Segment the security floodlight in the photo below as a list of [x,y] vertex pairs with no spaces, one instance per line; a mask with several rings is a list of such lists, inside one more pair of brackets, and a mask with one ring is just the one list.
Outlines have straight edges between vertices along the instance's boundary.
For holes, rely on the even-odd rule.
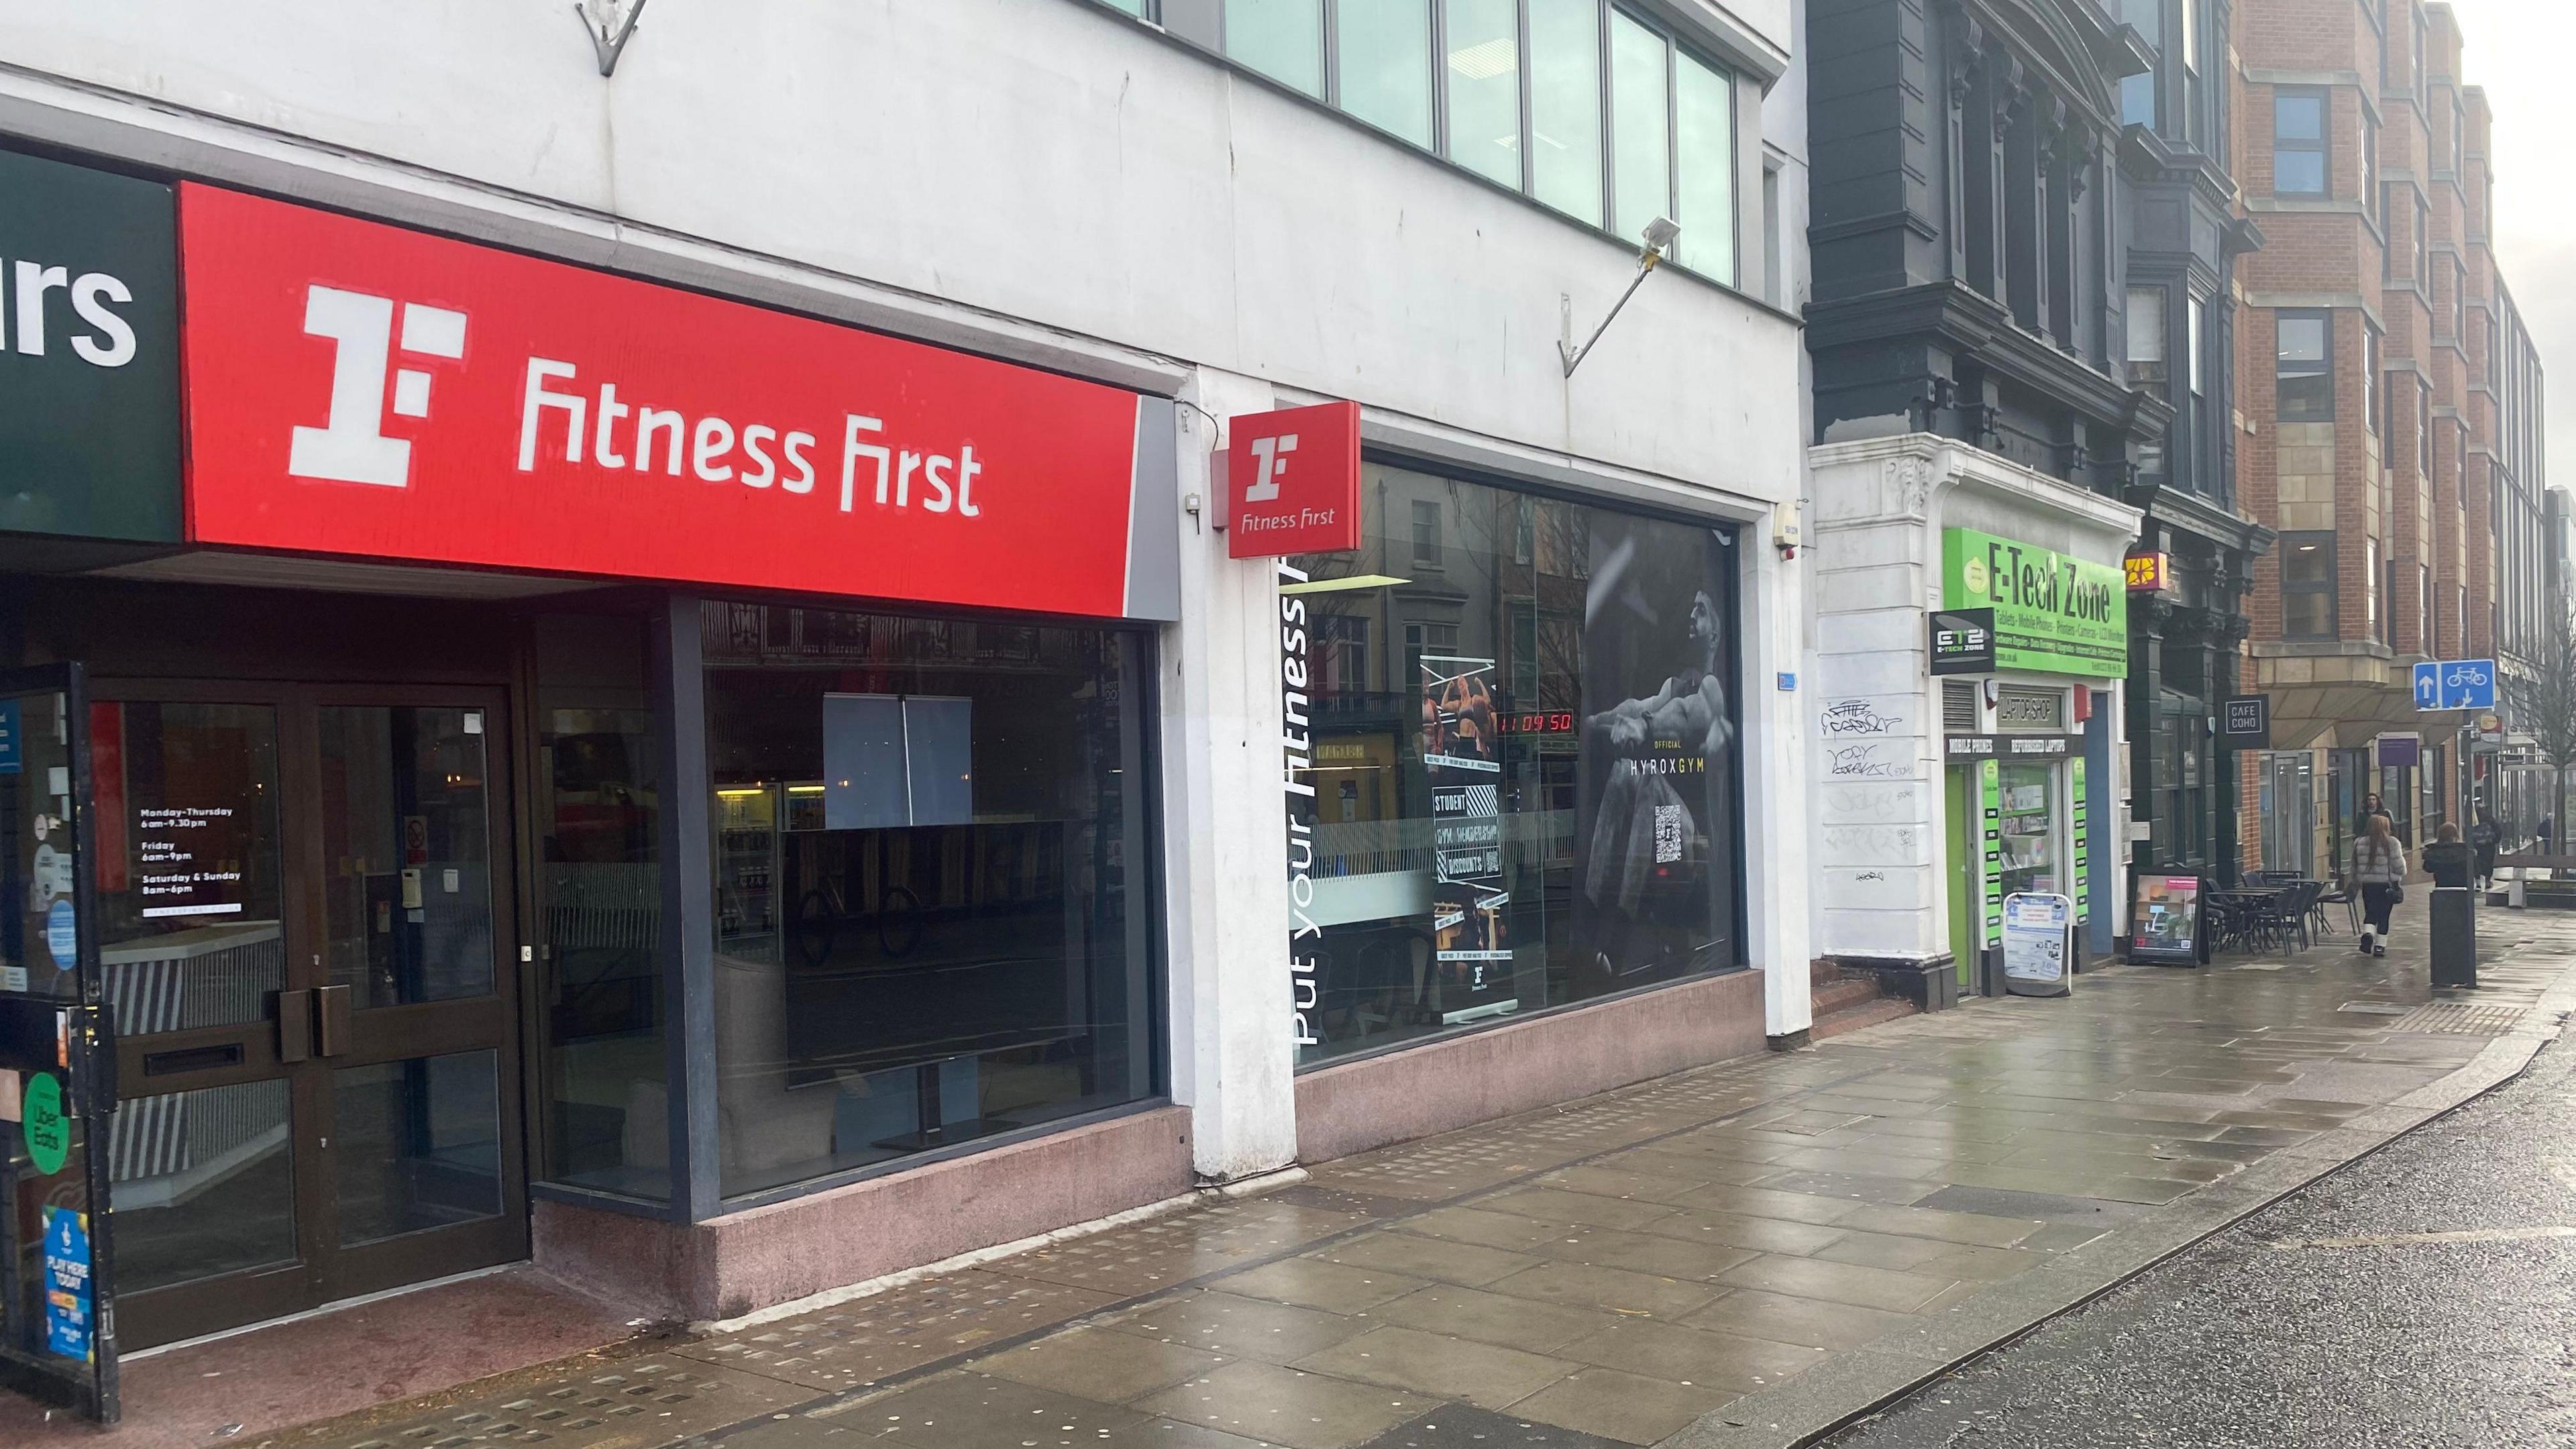
[[1607,315],[1580,349],[1571,346],[1572,323],[1570,298],[1562,298],[1564,330],[1559,349],[1565,377],[1569,378],[1656,265],[1678,238],[1680,225],[1668,218],[1657,216],[1642,231],[1644,245],[1640,253],[1637,274]]

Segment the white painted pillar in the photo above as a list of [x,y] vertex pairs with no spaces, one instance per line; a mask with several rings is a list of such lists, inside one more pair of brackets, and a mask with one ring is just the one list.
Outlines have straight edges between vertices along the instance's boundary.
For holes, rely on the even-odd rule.
[[[1744,691],[1742,700],[1748,957],[1765,972],[1765,1035],[1777,1037],[1806,1029],[1811,1023],[1807,743],[1802,722],[1811,685],[1802,672],[1807,558],[1784,562],[1772,542],[1773,520],[1760,519],[1742,528]],[[1795,691],[1777,687],[1783,673],[1800,673]]]
[[[1282,781],[1280,656],[1275,565],[1268,560],[1229,561],[1224,537],[1211,526],[1217,511],[1210,464],[1217,441],[1210,418],[1186,405],[1180,409],[1180,493],[1200,496],[1200,519],[1182,518],[1181,624],[1165,631],[1161,661],[1162,769],[1172,1095],[1192,1110],[1195,1167],[1202,1180],[1228,1181],[1286,1166],[1295,1161],[1294,1052]],[[1202,370],[1181,397],[1220,417],[1269,409],[1273,395],[1265,383]]]

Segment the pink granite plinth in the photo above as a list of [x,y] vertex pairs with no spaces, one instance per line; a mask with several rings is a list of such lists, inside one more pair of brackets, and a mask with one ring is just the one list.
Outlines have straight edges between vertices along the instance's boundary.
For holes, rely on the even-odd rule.
[[1187,1109],[1166,1106],[682,1226],[549,1200],[534,1204],[534,1257],[549,1271],[655,1316],[694,1321],[723,1319],[1172,1198],[1193,1187],[1190,1121]]
[[1304,1073],[1295,1080],[1299,1160],[1319,1162],[1573,1100],[1688,1068],[1764,1050],[1763,976],[1756,970],[1681,983]]

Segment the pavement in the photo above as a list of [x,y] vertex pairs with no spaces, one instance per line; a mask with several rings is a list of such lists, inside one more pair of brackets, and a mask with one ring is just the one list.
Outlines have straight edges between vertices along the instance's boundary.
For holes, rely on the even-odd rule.
[[1826,1441],[1834,1449],[1909,1449],[1972,1444],[1980,1449],[2054,1449],[2068,1445],[2188,1446],[2192,1449],[2476,1449],[2576,1443],[2576,1134],[2576,1042],[2548,1044],[2527,1074],[2238,1224],[2093,1302],[1921,1389],[1882,1416]]
[[2576,915],[2490,911],[2481,918],[2486,987],[2472,994],[2427,987],[2420,893],[2402,910],[2393,954],[2363,958],[2342,938],[2282,957],[2225,959],[2203,971],[2127,966],[2082,974],[2070,999],[1994,999],[1870,1028],[1808,1050],[1723,1063],[1537,1113],[1314,1167],[1304,1183],[1104,1231],[622,1354],[581,1356],[293,1431],[253,1427],[222,1441],[310,1449],[653,1449],[662,1446],[1026,1449],[1075,1443],[1208,1449],[1441,1449],[1454,1445],[1708,1449],[1806,1444],[2108,1289],[2522,1071],[2576,998]]
[[191,1345],[126,1357],[120,1365],[125,1419],[106,1431],[20,1395],[0,1391],[0,1447],[76,1443],[101,1449],[190,1449],[194,1446],[250,1442],[282,1426],[334,1420],[387,1403],[402,1403],[539,1362],[559,1373],[627,1357],[657,1342],[629,1311],[573,1291],[523,1264],[512,1269],[434,1285]]

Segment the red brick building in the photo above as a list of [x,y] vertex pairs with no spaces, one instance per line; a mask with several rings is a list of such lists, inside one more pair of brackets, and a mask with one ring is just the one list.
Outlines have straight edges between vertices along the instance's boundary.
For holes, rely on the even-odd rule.
[[[2530,647],[2547,621],[2538,430],[2539,368],[2488,249],[2492,193],[2484,95],[2460,82],[2461,38],[2449,6],[2413,0],[2242,0],[2235,12],[2242,202],[2268,243],[2240,261],[2240,489],[2246,510],[2281,536],[2255,574],[2247,678],[2273,701],[2273,747],[2243,773],[2245,858],[2276,868],[2320,870],[2339,856],[2365,792],[2378,791],[2407,839],[2420,842],[2443,820],[2462,818],[2462,713],[2418,712],[2411,687],[2415,661],[2492,658]],[[2419,735],[2420,764],[2379,741],[2390,735]],[[2528,670],[2509,658],[2505,693]]]

